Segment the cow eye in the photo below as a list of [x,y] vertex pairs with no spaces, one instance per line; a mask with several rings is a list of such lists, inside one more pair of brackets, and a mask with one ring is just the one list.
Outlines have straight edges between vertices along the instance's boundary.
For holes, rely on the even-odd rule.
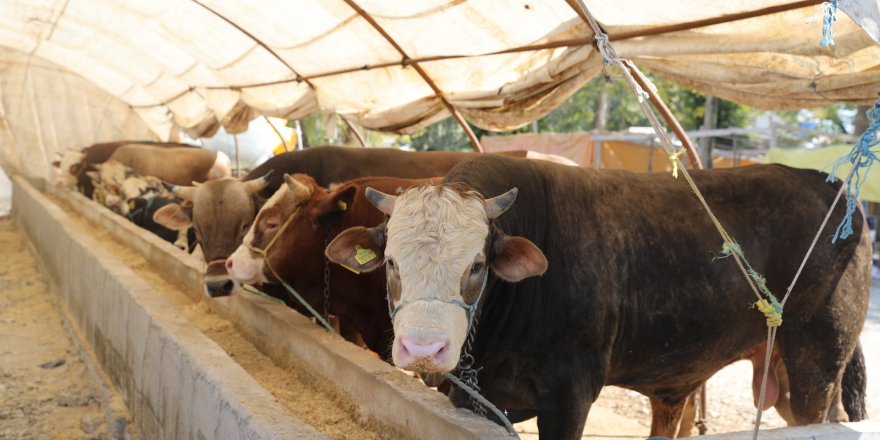
[[473,264],[471,268],[471,272],[472,274],[476,274],[482,271],[484,264],[481,262],[477,262]]
[[270,218],[266,220],[265,224],[266,230],[270,230],[278,228],[279,224],[279,220],[272,218]]
[[386,258],[386,263],[388,268],[390,269],[394,269],[395,267],[395,263],[393,259],[391,258]]

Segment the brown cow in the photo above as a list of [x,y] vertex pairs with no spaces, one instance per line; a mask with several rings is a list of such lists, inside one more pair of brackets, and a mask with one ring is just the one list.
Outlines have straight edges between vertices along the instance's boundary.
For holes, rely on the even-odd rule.
[[[372,274],[358,275],[335,264],[331,265],[324,256],[324,245],[343,230],[352,227],[375,226],[383,221],[384,215],[372,207],[364,195],[365,187],[381,188],[392,193],[417,185],[437,183],[442,179],[405,179],[390,177],[367,177],[339,184],[331,192],[321,187],[308,175],[284,175],[285,182],[261,209],[241,245],[226,262],[227,269],[239,281],[247,284],[278,283],[275,273],[287,282],[317,310],[323,313],[324,291],[329,295],[329,313],[338,316],[343,323],[359,332],[368,348],[388,359],[392,332],[385,299],[385,280],[380,271]],[[273,239],[273,244],[265,251],[271,268],[266,266],[264,258],[251,249],[265,249]],[[308,316],[308,312],[300,304],[292,303],[293,307]],[[325,267],[330,270],[329,283],[325,284]]]
[[189,185],[195,182],[202,182],[231,176],[231,172],[229,159],[224,153],[205,149],[181,147],[160,147],[148,145],[126,145],[117,149],[107,161],[116,161],[130,168],[137,174],[143,176],[154,176],[166,182],[177,185]]
[[[76,188],[87,197],[92,198],[92,193],[94,189],[90,177],[85,173],[89,171],[95,171],[94,165],[106,162],[115,151],[119,148],[128,145],[143,145],[161,148],[196,148],[190,145],[179,143],[168,143],[145,141],[117,141],[119,142],[101,143],[95,144],[85,148],[79,155],[76,163],[68,165],[64,160],[60,161],[59,166],[61,166],[60,173],[64,173],[68,172],[76,179]],[[69,154],[70,157],[76,157],[77,153]]]

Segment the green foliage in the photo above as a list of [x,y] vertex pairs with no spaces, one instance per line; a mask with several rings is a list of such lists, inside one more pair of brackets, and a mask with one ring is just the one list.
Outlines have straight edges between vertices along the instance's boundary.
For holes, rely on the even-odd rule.
[[[595,130],[601,94],[604,88],[610,101],[606,129],[610,131],[622,131],[634,126],[649,126],[638,101],[622,78],[606,78],[600,74],[575,93],[564,103],[536,122],[507,132],[492,132],[471,126],[478,138],[484,135],[505,135],[536,130],[540,132],[566,132]],[[391,139],[365,129],[364,134],[369,145],[388,145],[398,146],[409,145],[416,150],[469,150],[471,146],[464,132],[453,118],[447,118],[413,134],[400,136]],[[660,96],[686,130],[698,130],[703,126],[706,95],[675,84],[657,75],[646,72],[657,88]],[[840,104],[806,111],[800,110],[778,113],[784,122],[794,125],[805,120],[820,121],[820,128],[831,133],[846,133],[851,120],[852,106]],[[717,99],[718,113],[717,128],[745,127],[759,111],[722,99]],[[325,116],[320,112],[304,118],[301,123],[307,146],[331,143],[326,137]],[[347,128],[341,120],[337,119],[339,138],[335,143],[342,144],[351,142]]]
[[[609,99],[609,112],[606,130],[621,131],[633,126],[648,126],[649,122],[643,114],[639,102],[622,79],[614,78],[608,80],[600,75],[590,81],[561,105],[537,122],[537,131],[542,132],[559,132],[590,131],[596,129],[596,121],[602,89],[605,88]],[[661,96],[686,130],[699,129],[703,124],[705,95],[677,85],[658,76],[648,73]],[[470,145],[463,131],[451,117],[409,136],[413,147],[417,149],[469,149]],[[720,128],[745,126],[754,112],[746,106],[719,99],[719,118],[716,126]],[[478,137],[488,133],[499,135],[532,131],[532,125],[528,124],[518,129],[506,132],[492,132],[472,127]]]

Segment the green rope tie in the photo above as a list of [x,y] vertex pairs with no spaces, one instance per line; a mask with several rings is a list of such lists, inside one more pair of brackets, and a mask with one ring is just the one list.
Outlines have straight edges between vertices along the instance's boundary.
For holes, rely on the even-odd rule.
[[[282,282],[282,284],[285,288],[298,302],[304,306],[319,323],[332,333],[336,333],[331,325],[326,321],[324,317],[320,314],[292,288],[289,284]],[[243,285],[243,290],[284,304],[284,301],[272,297],[258,290],[249,288]]]
[[759,290],[766,298],[758,301],[754,304],[766,317],[768,327],[779,327],[782,323],[782,316],[783,308],[776,297],[766,286],[766,279],[752,267],[744,255],[741,246],[734,241],[725,241],[722,246],[722,253],[724,257],[728,257],[733,254],[739,257],[745,266],[748,274]]

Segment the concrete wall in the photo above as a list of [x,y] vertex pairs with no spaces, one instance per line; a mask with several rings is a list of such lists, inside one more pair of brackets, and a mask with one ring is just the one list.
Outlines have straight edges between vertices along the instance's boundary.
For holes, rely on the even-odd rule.
[[14,215],[30,239],[58,289],[61,300],[92,347],[100,364],[122,394],[142,438],[219,439],[258,439],[325,438],[322,434],[295,418],[209,338],[194,328],[162,294],[150,290],[147,283],[119,261],[102,251],[101,245],[60,209],[22,179],[15,177],[13,195]]
[[[337,335],[331,334],[286,306],[252,294],[242,293],[230,297],[210,300],[212,309],[232,322],[245,337],[280,366],[287,367],[304,363],[350,394],[363,412],[413,438],[460,439],[509,439],[510,435],[500,426],[469,411],[454,408],[445,396],[432,390],[366,351],[347,342]],[[47,191],[66,202],[79,213],[109,231],[122,242],[141,252],[152,265],[182,285],[194,300],[200,296],[204,300],[202,281],[204,262],[185,253],[80,194],[49,187]]]

